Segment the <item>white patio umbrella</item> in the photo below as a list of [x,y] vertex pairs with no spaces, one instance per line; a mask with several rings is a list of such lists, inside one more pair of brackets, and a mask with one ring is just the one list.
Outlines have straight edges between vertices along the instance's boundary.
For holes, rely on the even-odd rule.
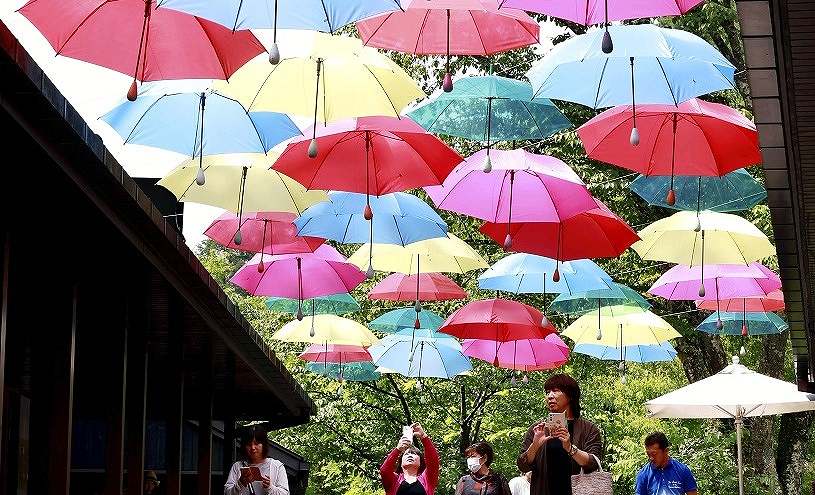
[[739,486],[739,494],[743,495],[742,451],[741,438],[744,417],[775,415],[815,410],[815,395],[798,391],[795,384],[769,377],[753,371],[740,364],[738,357],[734,356],[733,363],[714,375],[659,397],[645,404],[651,416],[665,418],[734,418],[736,427]]

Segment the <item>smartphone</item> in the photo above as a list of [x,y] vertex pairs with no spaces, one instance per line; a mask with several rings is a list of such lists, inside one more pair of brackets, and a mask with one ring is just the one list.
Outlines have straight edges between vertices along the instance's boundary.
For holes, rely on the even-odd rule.
[[261,473],[258,466],[250,466],[246,467],[241,467],[240,470],[242,478],[248,473],[248,478],[252,481],[262,481]]
[[402,433],[402,437],[406,437],[412,441],[413,441],[414,435],[414,431],[412,427],[413,426],[403,426]]
[[546,424],[547,428],[551,431],[554,425],[557,424],[565,428],[568,428],[568,425],[565,413],[551,413],[550,411]]

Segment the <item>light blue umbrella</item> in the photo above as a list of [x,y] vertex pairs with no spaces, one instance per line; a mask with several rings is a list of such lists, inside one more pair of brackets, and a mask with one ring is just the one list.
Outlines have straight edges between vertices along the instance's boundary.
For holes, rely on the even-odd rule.
[[432,238],[447,237],[448,226],[443,219],[428,205],[417,197],[407,193],[398,192],[379,196],[370,196],[370,205],[373,216],[372,220],[367,220],[363,212],[366,205],[366,194],[334,191],[329,193],[329,200],[315,204],[309,208],[294,222],[298,229],[298,235],[318,237],[334,240],[343,243],[369,243],[405,245]]
[[458,349],[449,345],[440,344],[436,338],[414,337],[401,334],[394,334],[385,337],[379,342],[368,349],[376,365],[409,377],[418,378],[450,378],[473,369],[470,360]]
[[603,108],[617,105],[643,103],[677,104],[697,96],[720,90],[733,89],[735,68],[726,58],[702,38],[684,31],[659,27],[651,24],[637,25],[615,25],[608,28],[614,40],[614,50],[608,55],[601,48],[604,30],[597,29],[558,44],[526,73],[538,97],[569,101],[595,108]]
[[443,345],[450,346],[458,350],[462,350],[462,345],[456,338],[448,334],[445,334],[434,329],[426,328],[421,328],[417,329],[411,328],[403,328],[392,334],[392,336],[397,336],[400,338],[415,340],[421,338],[430,339],[434,339],[438,345]]
[[[638,176],[628,187],[650,205],[680,210],[710,210],[720,212],[731,212],[749,209],[764,200],[767,195],[765,188],[744,169],[739,169],[722,176],[703,177],[699,176]],[[667,204],[665,199],[671,186],[672,179],[676,202],[672,205]]]
[[604,360],[623,361],[640,363],[670,361],[676,358],[677,353],[670,342],[664,342],[659,345],[638,345],[626,346],[622,348],[593,344],[579,343],[575,345],[574,352],[583,354]]
[[645,310],[651,309],[651,305],[641,294],[622,284],[614,283],[611,288],[597,289],[574,294],[568,294],[564,293],[557,296],[549,306],[550,310],[568,314],[575,314],[588,312],[596,310],[601,306],[610,306],[614,305],[627,306],[637,306]]
[[[521,253],[516,253],[503,258],[479,276],[479,287],[483,289],[494,290],[516,293],[541,293],[574,294],[597,289],[608,289],[615,286],[609,275],[591,260],[579,260],[560,262],[543,256]],[[556,269],[559,269],[559,280],[555,283],[552,278]]]
[[[759,335],[776,334],[781,333],[790,327],[781,317],[771,312],[722,312],[720,313],[714,313],[707,317],[696,329],[710,334],[731,335],[744,335],[745,329],[748,335]],[[721,328],[718,328],[717,319],[722,322]]]
[[[415,323],[417,318],[417,314],[414,307],[409,307],[392,310],[378,317],[367,325],[371,329],[387,333],[394,333],[406,329],[411,330],[415,328]],[[419,328],[423,329],[436,330],[440,328],[444,321],[442,317],[431,311],[422,309],[418,314]],[[438,334],[442,336],[447,334]]]
[[313,373],[329,377],[337,380],[358,381],[374,381],[380,378],[381,374],[376,371],[376,366],[371,362],[358,362],[342,364],[316,362],[306,363],[306,369]]
[[343,293],[303,300],[301,305],[297,299],[292,299],[281,297],[266,297],[266,304],[267,308],[272,311],[292,314],[296,314],[303,309],[311,315],[322,314],[332,314],[337,315],[359,311],[360,306],[350,294]]

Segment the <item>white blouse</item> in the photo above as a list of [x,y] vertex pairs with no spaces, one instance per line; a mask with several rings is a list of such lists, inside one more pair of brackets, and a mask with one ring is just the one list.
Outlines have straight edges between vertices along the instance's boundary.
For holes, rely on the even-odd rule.
[[[250,464],[242,462],[237,462],[232,465],[226,482],[224,486],[224,495],[249,495],[253,493],[256,495],[289,495],[288,481],[285,467],[282,462],[271,458],[266,458],[261,463],[255,464]],[[257,466],[262,475],[268,477],[271,481],[269,487],[265,490],[261,482],[255,481],[250,484],[254,491],[251,490],[249,485],[243,485],[240,481],[240,467]]]

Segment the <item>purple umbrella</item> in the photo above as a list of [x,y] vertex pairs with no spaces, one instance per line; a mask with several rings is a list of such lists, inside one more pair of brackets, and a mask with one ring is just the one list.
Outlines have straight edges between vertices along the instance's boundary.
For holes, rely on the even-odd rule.
[[[753,262],[748,265],[728,264],[705,265],[704,278],[701,273],[702,266],[689,267],[685,265],[679,265],[675,266],[662,275],[649,290],[649,293],[671,300],[715,300],[755,296],[763,296],[781,287],[780,277],[763,265],[757,262]],[[704,281],[700,288],[700,280]]]

